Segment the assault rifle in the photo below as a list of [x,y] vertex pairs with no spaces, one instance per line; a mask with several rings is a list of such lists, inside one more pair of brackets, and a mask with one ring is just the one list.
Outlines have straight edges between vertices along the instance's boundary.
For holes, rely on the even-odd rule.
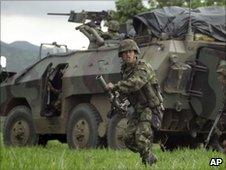
[[[111,92],[111,91],[107,89],[107,85],[105,80],[103,79],[102,75],[98,76],[96,78],[104,90],[104,91],[108,92],[110,100],[110,101],[112,104],[112,110],[116,110],[116,113],[121,113],[122,116],[126,116],[129,114],[133,113],[133,111],[129,109],[130,102],[129,102],[127,98],[121,98],[121,97],[118,92]],[[153,114],[152,117],[152,125],[155,130],[159,130],[161,127],[161,123],[163,115],[163,112],[162,112],[164,109],[162,102],[163,102],[163,99],[161,98],[160,101],[161,105],[152,109]],[[157,89],[160,96],[157,97],[161,97],[160,89]],[[156,86],[155,88],[160,88]]]
[[123,114],[121,115],[126,116],[128,112],[128,107],[130,104],[130,102],[125,98],[121,98],[120,94],[116,91],[115,92],[111,92],[111,91],[107,89],[107,85],[106,82],[102,76],[103,75],[100,75],[96,77],[96,79],[104,90],[104,91],[108,93],[110,101],[112,105],[110,106],[112,107],[111,110],[113,110],[117,112],[118,113]]

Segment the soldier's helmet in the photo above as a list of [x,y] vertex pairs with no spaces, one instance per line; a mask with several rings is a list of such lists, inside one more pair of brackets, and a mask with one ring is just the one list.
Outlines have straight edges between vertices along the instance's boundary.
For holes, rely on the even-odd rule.
[[122,52],[133,50],[138,54],[140,54],[140,50],[138,46],[137,45],[137,44],[134,40],[130,39],[126,39],[122,41],[121,40],[118,51],[118,56],[121,57]]
[[221,60],[217,70],[217,72],[224,75],[225,77],[226,75],[226,60]]
[[119,22],[115,20],[112,20],[108,22],[108,29],[109,31],[118,32],[119,30]]

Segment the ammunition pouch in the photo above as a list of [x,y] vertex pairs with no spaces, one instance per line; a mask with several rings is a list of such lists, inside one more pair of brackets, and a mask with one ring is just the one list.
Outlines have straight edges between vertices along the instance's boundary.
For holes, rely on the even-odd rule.
[[161,127],[161,123],[163,118],[162,105],[163,100],[161,94],[159,86],[155,83],[151,85],[150,83],[147,83],[139,90],[130,94],[128,97],[130,101],[131,104],[135,106],[138,103],[143,106],[148,107],[152,110],[152,121],[151,119],[152,128],[155,130],[159,130]]
[[157,94],[156,90],[155,90],[153,85],[151,85],[148,83],[144,85],[141,90],[142,90],[143,93],[146,98],[147,101],[150,108],[154,108],[160,106],[161,102]]
[[136,105],[139,101],[139,104],[143,106],[147,106],[151,108],[159,107],[162,102],[160,98],[157,96],[160,96],[156,94],[158,93],[157,91],[154,87],[154,85],[149,85],[151,84],[147,83],[139,90],[135,92],[130,93],[128,96],[129,100],[132,105]]
[[141,92],[143,91],[139,90],[135,92],[131,92],[131,93],[127,95],[130,102],[134,107],[137,103],[138,103],[143,106],[148,106],[147,102],[148,103],[146,96]]
[[162,104],[163,104],[163,100],[161,94],[160,88],[157,82],[153,82],[151,85],[151,83],[147,83],[139,90],[135,92],[130,93],[128,96],[128,98],[130,102],[133,106],[136,106],[138,102],[140,106],[149,107],[152,111],[152,117],[151,121],[152,127],[154,130],[160,130],[163,117],[163,112],[164,108]]

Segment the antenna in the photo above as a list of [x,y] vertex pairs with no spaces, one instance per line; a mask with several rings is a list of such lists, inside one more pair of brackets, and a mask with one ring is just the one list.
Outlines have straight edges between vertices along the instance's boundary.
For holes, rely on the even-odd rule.
[[192,0],[189,0],[189,19],[188,32],[186,36],[186,40],[189,41],[193,41],[193,35],[194,33],[192,31],[191,18],[191,5],[192,1],[191,3]]

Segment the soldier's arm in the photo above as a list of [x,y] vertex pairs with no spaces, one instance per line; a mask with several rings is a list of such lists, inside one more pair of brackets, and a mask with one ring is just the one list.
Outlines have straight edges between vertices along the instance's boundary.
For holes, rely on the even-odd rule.
[[81,31],[89,40],[91,42],[95,41],[95,39],[91,33],[89,32],[88,31],[86,27],[84,26],[86,25],[83,25],[79,27],[79,31]]
[[95,39],[99,46],[103,45],[104,43],[104,39],[102,38],[101,37],[98,33],[94,28],[90,27],[89,29],[92,34],[95,38]]
[[106,32],[102,34],[101,37],[106,40],[111,39],[112,39],[112,36],[108,33]]
[[113,90],[115,90],[123,93],[127,93],[134,92],[138,90],[144,86],[154,75],[151,75],[149,71],[145,68],[138,68],[131,77],[126,80],[119,81],[114,87]]

